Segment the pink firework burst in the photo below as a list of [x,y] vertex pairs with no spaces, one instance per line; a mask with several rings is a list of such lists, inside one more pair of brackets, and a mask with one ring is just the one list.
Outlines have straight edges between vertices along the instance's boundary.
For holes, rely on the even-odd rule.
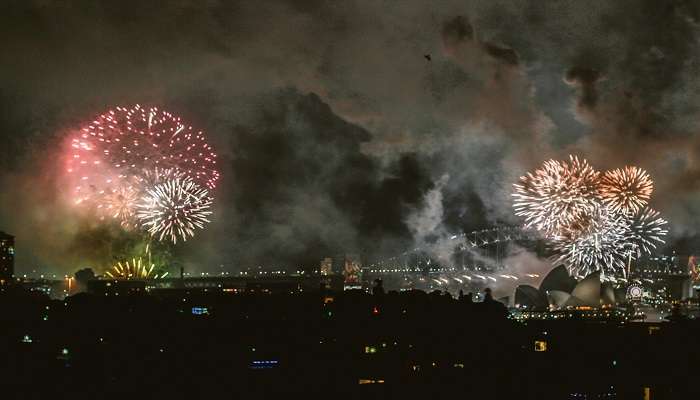
[[[98,209],[107,209],[105,202],[127,187],[144,182],[153,171],[166,170],[177,176],[186,176],[199,186],[214,189],[220,176],[216,168],[217,156],[201,131],[198,131],[187,125],[178,117],[154,107],[149,108],[137,105],[130,108],[118,107],[99,116],[91,122],[84,125],[71,140],[66,169],[72,186],[72,197],[75,204],[88,203]],[[139,193],[147,188],[138,188]]]

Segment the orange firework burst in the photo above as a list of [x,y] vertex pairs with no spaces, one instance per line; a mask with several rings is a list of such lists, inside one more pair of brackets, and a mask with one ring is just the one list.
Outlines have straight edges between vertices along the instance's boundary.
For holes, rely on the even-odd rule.
[[633,214],[639,212],[648,202],[653,191],[653,182],[646,171],[640,168],[633,166],[627,166],[622,169],[616,169],[605,172],[601,180],[601,196],[604,203],[616,212],[621,212],[627,214]]

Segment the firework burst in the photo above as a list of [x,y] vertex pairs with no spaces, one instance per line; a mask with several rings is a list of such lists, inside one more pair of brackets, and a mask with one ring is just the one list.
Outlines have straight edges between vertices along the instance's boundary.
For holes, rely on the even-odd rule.
[[583,276],[598,270],[611,277],[625,272],[625,263],[652,252],[658,244],[664,243],[663,237],[668,233],[665,220],[655,211],[646,207],[653,191],[653,182],[645,171],[636,167],[627,167],[606,172],[602,177],[584,160],[580,161],[575,157],[570,156],[570,162],[550,160],[545,162],[541,168],[520,178],[520,182],[514,185],[514,207],[516,215],[525,217],[525,227],[534,227],[547,239],[557,254],[554,261],[564,263],[573,275]]
[[526,227],[533,227],[541,231],[551,234],[556,234],[567,227],[593,208],[597,206],[599,175],[585,160],[580,160],[576,157],[570,156],[569,162],[553,160],[546,161],[541,168],[520,178],[520,183],[514,185],[515,190],[513,194],[515,214],[524,217]]
[[142,175],[138,177],[140,184],[144,187],[154,187],[158,185],[177,178],[183,179],[186,178],[186,174],[176,169],[172,168],[167,168],[165,169],[157,167],[151,170],[144,170]]
[[115,189],[105,197],[103,210],[109,216],[120,221],[122,226],[127,227],[133,225],[134,221],[136,203],[139,199],[139,191],[137,187],[133,185],[124,185]]
[[647,172],[640,168],[633,166],[628,166],[622,169],[617,169],[605,172],[602,177],[600,187],[602,200],[611,208],[616,212],[620,212],[632,214],[639,212],[648,202],[653,191],[653,183]]
[[216,168],[216,155],[201,131],[196,131],[191,127],[184,124],[181,119],[156,108],[146,108],[138,105],[132,108],[118,107],[103,114],[84,126],[70,142],[70,152],[67,162],[67,171],[73,183],[73,197],[76,204],[88,203],[98,207],[104,207],[105,200],[120,187],[136,182],[142,182],[145,171],[166,170],[176,171],[189,177],[200,186],[214,189],[220,176]]
[[167,239],[175,243],[179,240],[186,241],[188,237],[193,237],[197,228],[201,229],[209,222],[208,217],[211,213],[210,209],[212,202],[207,190],[199,186],[189,178],[175,178],[147,190],[147,194],[137,206],[138,210],[137,215],[141,225],[153,236],[161,240]]
[[157,279],[167,276],[168,272],[160,273],[154,272],[155,266],[154,264],[149,264],[143,261],[141,257],[137,258],[133,258],[124,262],[125,263],[119,262],[109,270],[104,273],[109,277],[115,279]]
[[183,123],[180,118],[156,108],[147,108],[137,105],[131,108],[118,107],[103,114],[80,129],[70,142],[70,153],[67,160],[67,173],[72,189],[72,202],[95,211],[101,220],[107,217],[118,219],[124,228],[139,227],[161,240],[167,239],[174,243],[192,236],[196,228],[202,228],[206,222],[212,202],[209,190],[214,189],[219,179],[219,174],[216,168],[216,155],[202,133]]
[[594,208],[591,212],[581,216],[579,222],[561,234],[551,238],[551,245],[559,254],[554,263],[564,263],[574,276],[585,276],[599,269],[605,275],[614,275],[624,274],[625,262],[625,246],[629,239],[630,230],[628,220],[623,216],[612,213],[608,208],[603,206]]
[[629,217],[630,234],[635,251],[637,255],[646,254],[650,254],[657,245],[665,243],[662,237],[669,233],[666,228],[667,222],[665,219],[661,218],[658,212],[650,208],[646,208],[633,217]]

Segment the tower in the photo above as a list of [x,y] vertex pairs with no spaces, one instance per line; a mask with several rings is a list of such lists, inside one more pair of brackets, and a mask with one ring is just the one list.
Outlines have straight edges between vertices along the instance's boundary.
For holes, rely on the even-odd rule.
[[344,285],[346,289],[361,289],[362,285],[361,280],[361,276],[362,264],[359,255],[355,254],[346,254],[344,262],[343,276],[345,281]]
[[326,276],[334,274],[333,273],[333,259],[329,257],[327,257],[320,261],[320,272],[322,276]]
[[14,246],[14,237],[4,232],[0,231],[0,284],[6,284],[12,281],[14,274],[14,257],[15,253]]

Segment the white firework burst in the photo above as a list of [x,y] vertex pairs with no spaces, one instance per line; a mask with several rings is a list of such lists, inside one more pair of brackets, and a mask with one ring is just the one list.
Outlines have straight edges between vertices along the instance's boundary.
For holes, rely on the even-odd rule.
[[208,216],[212,213],[210,209],[212,202],[207,190],[197,185],[192,179],[176,177],[154,187],[146,190],[146,194],[138,205],[137,217],[142,225],[153,237],[157,237],[161,241],[167,239],[175,243],[179,240],[186,241],[188,237],[194,236],[196,229],[203,229],[205,224],[209,222]]
[[513,194],[515,214],[524,217],[526,227],[533,227],[548,235],[556,235],[580,218],[584,214],[599,205],[599,173],[592,168],[586,160],[581,160],[571,155],[569,162],[553,160],[546,161],[541,168],[520,178],[520,183],[514,185],[515,190]]
[[666,229],[667,221],[661,217],[658,212],[650,208],[646,208],[633,217],[629,218],[630,238],[637,256],[644,254],[650,254],[655,249],[657,245],[665,243],[663,237],[668,234],[668,230]]
[[555,263],[561,262],[566,265],[572,275],[577,276],[585,276],[596,271],[601,271],[603,276],[608,275],[615,276],[625,272],[625,257],[628,253],[626,245],[630,242],[630,231],[629,220],[612,212],[607,207],[601,206],[593,209],[590,213],[581,216],[579,222],[561,234],[554,236],[551,241],[551,245],[558,253]]

